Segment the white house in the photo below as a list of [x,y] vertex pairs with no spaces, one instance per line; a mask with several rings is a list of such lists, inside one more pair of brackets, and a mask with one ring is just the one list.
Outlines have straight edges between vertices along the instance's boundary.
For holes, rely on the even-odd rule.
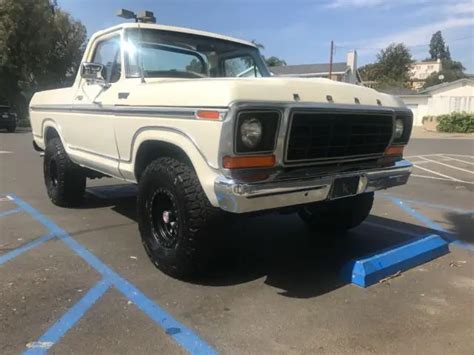
[[414,92],[398,95],[413,112],[414,116],[414,125],[419,126],[423,124],[423,117],[428,116],[436,116],[456,112],[474,112],[474,80],[468,78],[464,78],[448,83],[444,83],[424,89],[417,93]]
[[442,71],[442,64],[440,59],[434,61],[429,61],[415,62],[412,66],[410,72],[410,79],[412,83],[412,88],[416,90],[420,89],[423,87],[426,80],[432,73],[436,73]]

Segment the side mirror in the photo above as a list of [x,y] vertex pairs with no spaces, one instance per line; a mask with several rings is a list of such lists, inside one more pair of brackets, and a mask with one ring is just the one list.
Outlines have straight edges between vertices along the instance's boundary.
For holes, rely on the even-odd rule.
[[81,64],[81,77],[85,79],[90,84],[107,85],[107,81],[104,77],[105,68],[102,64],[86,62]]

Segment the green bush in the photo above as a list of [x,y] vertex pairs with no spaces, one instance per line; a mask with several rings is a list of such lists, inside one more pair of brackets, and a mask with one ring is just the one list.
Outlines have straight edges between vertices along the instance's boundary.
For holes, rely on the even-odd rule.
[[474,113],[460,112],[454,112],[454,113],[443,115],[437,116],[438,124],[437,129],[439,132],[460,133],[474,133]]

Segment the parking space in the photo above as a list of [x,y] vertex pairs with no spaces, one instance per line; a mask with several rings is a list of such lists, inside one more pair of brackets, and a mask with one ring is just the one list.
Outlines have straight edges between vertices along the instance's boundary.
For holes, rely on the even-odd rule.
[[459,182],[467,184],[474,184],[474,155],[448,154],[430,154],[426,155],[416,155],[409,157],[414,165],[414,176],[421,178],[438,180],[443,181],[450,181]]
[[[474,296],[473,233],[474,196],[471,172],[474,160],[461,142],[459,152],[437,141],[433,154],[417,148],[418,141],[408,153],[415,164],[414,175],[407,186],[378,193],[373,213],[365,223],[345,236],[329,238],[309,232],[296,215],[270,215],[245,218],[227,226],[212,271],[204,278],[192,283],[180,282],[163,275],[149,262],[140,242],[136,225],[135,188],[109,179],[90,183],[85,205],[79,209],[61,209],[50,204],[44,192],[40,158],[30,150],[30,134],[7,135],[0,148],[14,153],[0,156],[1,179],[0,192],[0,353],[140,353],[469,353],[474,346],[472,309]],[[450,252],[431,261],[397,272],[368,288],[354,286],[340,273],[348,263],[395,250],[427,235],[438,235],[449,243]]]

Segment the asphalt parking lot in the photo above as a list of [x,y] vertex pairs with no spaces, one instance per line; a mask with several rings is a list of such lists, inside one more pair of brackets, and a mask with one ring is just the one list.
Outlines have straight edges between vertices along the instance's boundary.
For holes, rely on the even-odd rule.
[[[31,146],[31,132],[21,131],[15,134],[0,133],[0,353],[80,353],[291,353],[442,353],[471,354],[474,343],[474,139],[413,139],[406,152],[415,165],[412,178],[406,186],[378,193],[375,207],[368,221],[345,237],[320,242],[305,227],[296,215],[271,215],[248,218],[222,232],[226,247],[211,273],[206,278],[194,283],[184,283],[165,276],[150,263],[141,244],[135,220],[134,188],[110,179],[90,182],[85,205],[79,209],[63,209],[52,205],[46,196],[42,175],[42,160]],[[341,278],[340,271],[347,262],[383,251],[427,234],[437,234],[450,241],[449,253],[369,287],[361,289]]]

